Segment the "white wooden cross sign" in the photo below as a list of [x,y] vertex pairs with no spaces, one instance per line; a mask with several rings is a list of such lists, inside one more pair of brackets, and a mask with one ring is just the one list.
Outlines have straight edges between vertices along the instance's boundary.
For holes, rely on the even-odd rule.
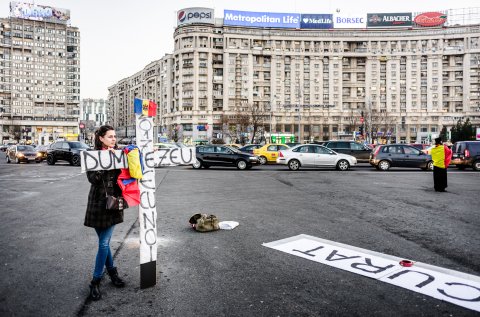
[[[139,213],[140,235],[140,288],[147,288],[156,285],[156,274],[157,270],[156,266],[157,256],[157,236],[156,225],[157,217],[155,191],[156,190],[155,175],[155,167],[161,166],[190,165],[196,161],[195,148],[185,148],[163,149],[154,152],[153,143],[153,128],[154,126],[152,117],[156,115],[156,104],[148,100],[135,99],[134,106],[136,117],[136,144],[140,150],[144,165],[143,174],[143,178],[139,181],[140,197]],[[128,168],[128,164],[126,154],[119,149],[114,152],[108,151],[83,151],[81,157],[81,164],[82,172],[98,170],[104,170]]]

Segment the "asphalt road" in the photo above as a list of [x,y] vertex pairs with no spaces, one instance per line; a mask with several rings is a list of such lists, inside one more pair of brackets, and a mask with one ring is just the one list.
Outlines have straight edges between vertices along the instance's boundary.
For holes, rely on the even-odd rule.
[[[115,289],[106,278],[102,283],[103,300],[96,302],[86,300],[96,252],[96,236],[93,229],[82,226],[89,185],[80,168],[62,164],[6,164],[3,159],[0,163],[0,233],[1,237],[0,252],[0,316],[325,316],[479,316],[476,312],[414,292],[268,248],[261,244],[302,234],[306,234],[374,251],[480,276],[479,198],[480,176],[479,172],[450,170],[448,193],[434,193],[431,173],[415,169],[393,169],[388,172],[379,172],[365,164],[346,172],[316,169],[293,172],[281,166],[264,166],[245,171],[223,168],[195,170],[185,167],[160,168],[156,170],[158,226],[158,282],[154,288],[139,289],[139,255],[137,207],[126,211],[125,222],[116,227],[112,241],[117,266],[128,285],[123,289]],[[236,220],[241,225],[231,231],[222,230],[210,233],[196,233],[188,225],[189,216],[198,212],[215,214],[222,220]]]

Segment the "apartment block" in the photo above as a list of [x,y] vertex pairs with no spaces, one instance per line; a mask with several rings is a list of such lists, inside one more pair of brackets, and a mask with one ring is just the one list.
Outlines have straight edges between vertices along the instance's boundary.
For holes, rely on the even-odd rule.
[[326,30],[257,28],[225,25],[217,18],[214,24],[196,23],[180,25],[175,29],[173,53],[149,65],[136,74],[110,87],[110,120],[119,127],[135,125],[131,111],[134,97],[152,98],[160,107],[156,121],[158,133],[171,137],[174,133],[182,140],[208,140],[222,135],[224,116],[231,117],[253,105],[267,110],[265,133],[290,133],[300,136],[301,141],[336,139],[350,139],[361,124],[361,117],[368,122],[367,129],[376,138],[390,137],[393,142],[421,142],[434,135],[438,135],[443,126],[452,127],[460,119],[470,118],[474,125],[480,126],[480,24],[429,28],[371,29],[332,29]]
[[79,135],[78,122],[80,115],[80,33],[78,29],[67,24],[10,17],[0,19],[0,136],[1,140],[16,139],[20,142],[43,144],[51,142],[58,138],[77,140]]

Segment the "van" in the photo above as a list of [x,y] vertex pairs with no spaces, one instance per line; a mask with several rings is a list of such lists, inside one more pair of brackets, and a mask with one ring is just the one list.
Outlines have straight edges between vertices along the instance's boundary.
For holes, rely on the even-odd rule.
[[476,171],[480,171],[480,141],[460,141],[455,143],[452,147],[452,159],[451,164],[455,165],[460,169],[464,169],[467,167],[472,167]]

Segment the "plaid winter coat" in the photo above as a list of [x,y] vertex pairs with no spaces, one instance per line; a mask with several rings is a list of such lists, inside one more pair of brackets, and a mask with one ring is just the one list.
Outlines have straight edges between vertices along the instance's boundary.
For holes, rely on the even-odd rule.
[[87,172],[87,177],[91,185],[88,198],[88,203],[86,212],[84,225],[90,227],[102,229],[123,222],[123,211],[114,211],[106,209],[106,194],[105,190],[107,189],[109,195],[120,197],[121,195],[121,190],[116,182],[121,170],[115,169],[113,170],[91,171]]

